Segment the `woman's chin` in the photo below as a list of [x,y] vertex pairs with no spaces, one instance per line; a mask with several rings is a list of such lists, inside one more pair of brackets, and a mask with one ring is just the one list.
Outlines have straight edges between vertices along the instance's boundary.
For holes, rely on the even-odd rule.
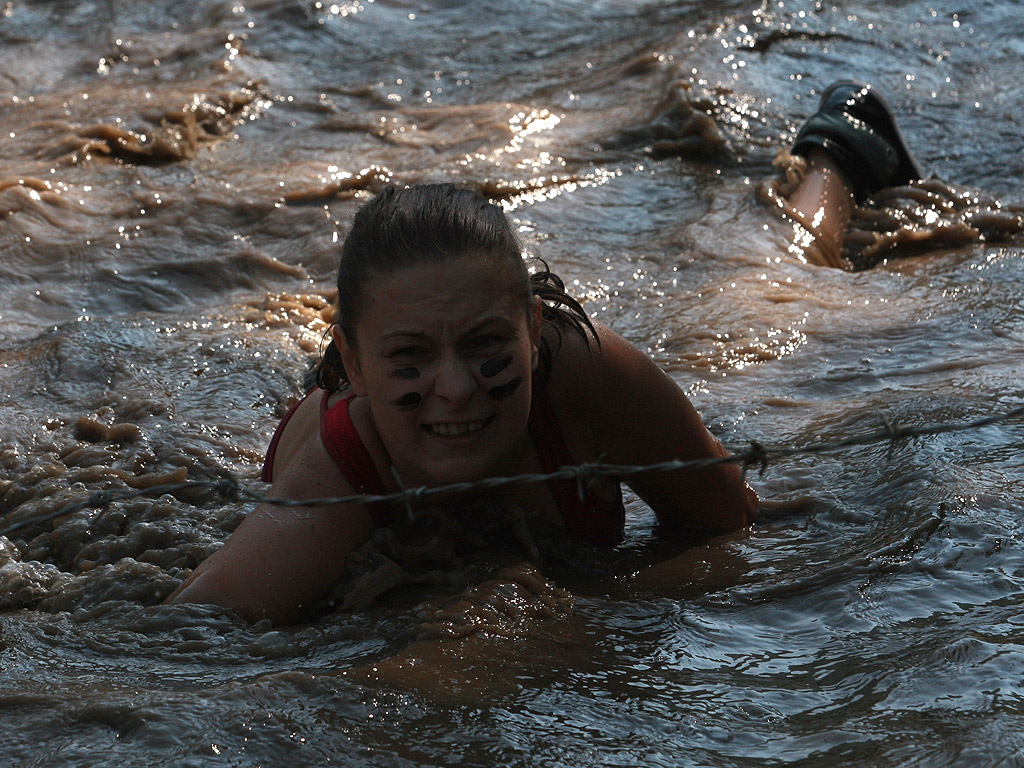
[[527,431],[524,424],[520,429],[512,430],[505,427],[502,420],[490,418],[480,430],[441,434],[423,428],[415,441],[406,442],[400,455],[391,454],[401,481],[406,487],[435,486],[472,482],[515,473],[511,470],[519,467],[524,454]]
[[478,459],[469,459],[462,461],[426,462],[420,464],[419,471],[420,480],[417,484],[432,487],[455,484],[475,482],[495,475],[490,466]]
[[405,473],[397,463],[399,477],[407,487],[423,486],[432,487],[461,483],[474,482],[500,474],[500,462],[495,460],[491,452],[482,445],[470,444],[463,446],[449,442],[443,446],[431,446],[435,450],[423,450],[415,455],[410,455],[406,464],[409,468]]

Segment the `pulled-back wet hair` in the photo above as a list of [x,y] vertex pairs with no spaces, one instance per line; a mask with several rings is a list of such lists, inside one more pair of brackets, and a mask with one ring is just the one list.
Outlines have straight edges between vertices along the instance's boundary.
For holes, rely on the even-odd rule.
[[[342,248],[337,284],[337,322],[349,343],[355,346],[358,342],[355,329],[365,297],[366,286],[373,277],[389,274],[403,268],[426,263],[438,264],[460,257],[470,257],[498,264],[506,270],[523,303],[524,311],[529,311],[534,295],[542,299],[542,320],[558,329],[570,328],[578,332],[589,342],[590,335],[596,339],[595,329],[579,303],[566,293],[563,281],[539,257],[532,257],[538,267],[531,273],[524,259],[522,245],[503,210],[475,192],[447,184],[431,184],[404,188],[388,187],[358,211]],[[335,344],[328,344],[316,373],[316,385],[332,391],[345,388],[349,380]],[[543,375],[550,373],[551,351],[542,338],[540,351]]]

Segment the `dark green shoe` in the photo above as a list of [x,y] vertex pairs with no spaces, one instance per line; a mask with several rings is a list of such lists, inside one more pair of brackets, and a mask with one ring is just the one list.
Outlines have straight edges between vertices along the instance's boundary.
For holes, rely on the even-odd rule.
[[792,150],[796,154],[806,155],[814,148],[821,148],[833,158],[853,185],[858,204],[878,190],[923,178],[923,172],[907,146],[886,101],[869,85],[848,81],[840,81],[833,84],[824,92],[817,112],[809,118],[798,134]]

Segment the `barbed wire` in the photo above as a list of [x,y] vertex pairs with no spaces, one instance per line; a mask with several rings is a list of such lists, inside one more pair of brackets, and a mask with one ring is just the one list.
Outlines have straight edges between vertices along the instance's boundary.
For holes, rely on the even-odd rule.
[[248,489],[233,477],[162,484],[129,491],[106,489],[93,492],[88,497],[65,505],[54,511],[21,520],[0,530],[0,535],[5,536],[23,528],[42,523],[89,508],[104,509],[113,502],[168,494],[173,495],[188,490],[202,492],[225,501],[255,502],[283,507],[318,507],[355,503],[370,504],[399,502],[411,510],[431,499],[456,496],[521,484],[543,483],[552,480],[575,480],[581,485],[593,477],[613,477],[621,481],[644,474],[699,469],[730,463],[740,464],[745,472],[754,467],[762,473],[778,459],[802,455],[813,455],[889,441],[891,450],[898,440],[979,429],[1024,416],[1024,404],[1009,411],[966,422],[942,423],[913,427],[900,426],[883,414],[883,427],[874,431],[833,441],[815,443],[799,447],[770,447],[751,439],[746,448],[724,456],[693,460],[673,460],[647,465],[622,465],[594,462],[561,467],[553,472],[494,477],[429,487],[405,488],[397,476],[401,491],[385,494],[351,494],[346,496],[297,499],[267,496]]

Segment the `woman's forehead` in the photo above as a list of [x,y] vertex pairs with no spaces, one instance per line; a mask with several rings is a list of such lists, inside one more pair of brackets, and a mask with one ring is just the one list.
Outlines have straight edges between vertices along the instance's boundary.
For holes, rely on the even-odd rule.
[[415,265],[375,276],[366,284],[363,307],[356,325],[375,328],[378,334],[394,334],[397,329],[416,330],[419,324],[442,321],[465,332],[478,324],[501,319],[514,320],[524,314],[519,288],[510,272],[493,263],[465,258],[459,258],[437,263]]

